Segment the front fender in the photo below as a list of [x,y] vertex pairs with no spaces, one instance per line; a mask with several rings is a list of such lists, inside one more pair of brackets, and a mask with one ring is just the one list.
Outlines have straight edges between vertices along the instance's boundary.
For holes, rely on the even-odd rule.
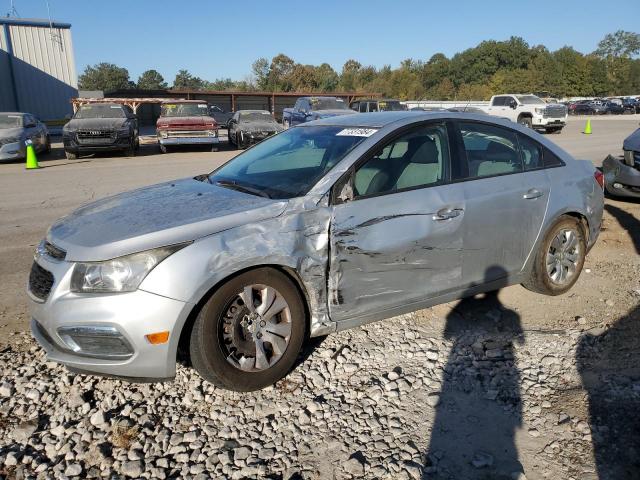
[[275,265],[293,270],[302,283],[307,297],[310,316],[310,328],[312,336],[329,333],[336,329],[329,317],[327,306],[327,286],[326,277],[328,257],[328,238],[330,218],[330,210],[326,207],[319,207],[308,211],[291,212],[275,218],[240,226],[200,239],[169,257],[154,269],[142,283],[140,289],[193,304],[197,303],[211,293],[212,289],[231,276],[243,270],[268,265]]

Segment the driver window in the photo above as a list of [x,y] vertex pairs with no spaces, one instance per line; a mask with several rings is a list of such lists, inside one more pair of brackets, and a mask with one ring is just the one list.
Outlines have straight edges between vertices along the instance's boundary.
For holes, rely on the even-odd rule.
[[400,136],[383,147],[371,158],[357,169],[354,178],[354,189],[356,197],[360,197],[388,193],[441,183],[444,179],[446,165],[449,161],[449,151],[446,128],[444,124],[433,124],[416,128]]

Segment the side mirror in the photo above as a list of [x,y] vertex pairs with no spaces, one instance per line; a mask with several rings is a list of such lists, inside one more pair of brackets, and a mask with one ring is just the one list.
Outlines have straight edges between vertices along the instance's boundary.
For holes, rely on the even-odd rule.
[[509,108],[515,109],[517,108],[517,104],[516,102],[512,100],[509,105],[511,107]]
[[337,198],[341,203],[346,203],[350,201],[353,201],[355,196],[352,184],[352,175],[349,178],[341,188]]

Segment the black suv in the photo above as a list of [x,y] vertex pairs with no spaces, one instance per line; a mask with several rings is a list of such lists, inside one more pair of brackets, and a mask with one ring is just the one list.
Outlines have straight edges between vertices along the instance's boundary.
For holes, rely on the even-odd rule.
[[129,107],[114,103],[93,103],[80,106],[72,118],[63,128],[63,139],[65,152],[68,159],[74,159],[83,154],[110,151],[122,151],[128,156],[134,156],[139,147],[138,124],[137,118]]

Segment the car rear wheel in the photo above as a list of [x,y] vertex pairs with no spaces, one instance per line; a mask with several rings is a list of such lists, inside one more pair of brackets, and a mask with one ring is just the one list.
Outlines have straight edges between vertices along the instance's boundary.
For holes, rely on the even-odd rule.
[[535,292],[550,295],[559,295],[568,291],[577,281],[584,265],[587,244],[583,225],[575,218],[563,215],[549,230],[545,236],[534,260],[534,264],[528,280],[523,283],[524,287]]
[[305,335],[305,308],[296,287],[285,274],[271,268],[260,268],[239,275],[220,287],[211,297],[199,312],[191,332],[189,349],[192,363],[197,372],[206,380],[220,387],[237,391],[253,391],[271,385],[285,376],[293,367],[303,343]]

